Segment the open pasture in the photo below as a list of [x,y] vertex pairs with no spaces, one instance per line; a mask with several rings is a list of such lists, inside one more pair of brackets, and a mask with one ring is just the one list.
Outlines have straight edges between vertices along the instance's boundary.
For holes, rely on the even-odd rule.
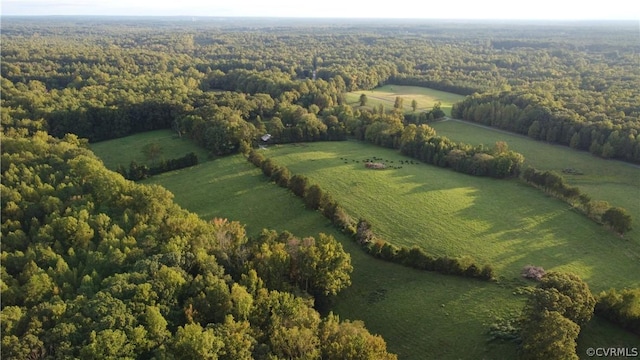
[[403,98],[403,107],[405,112],[412,112],[411,104],[412,100],[416,100],[417,104],[417,112],[430,111],[435,103],[441,102],[441,109],[450,117],[452,104],[462,100],[464,96],[428,88],[413,86],[391,85],[384,85],[384,86],[370,90],[357,91],[346,93],[345,97],[348,103],[353,106],[358,107],[361,94],[365,94],[368,99],[366,107],[371,108],[383,104],[386,109],[393,109],[396,97]]
[[479,358],[497,359],[514,358],[516,349],[514,344],[486,343],[488,326],[497,316],[505,317],[518,311],[523,303],[523,297],[512,294],[511,289],[480,281],[416,270],[375,259],[365,253],[350,239],[337,231],[319,212],[307,210],[300,199],[267,180],[260,171],[240,156],[236,155],[155,176],[145,181],[163,186],[175,194],[175,202],[205,218],[222,217],[246,224],[248,234],[253,237],[263,228],[271,228],[279,231],[288,230],[299,236],[315,236],[322,231],[337,238],[351,255],[353,264],[352,285],[339,296],[332,310],[344,319],[362,319],[372,333],[381,334],[387,342],[389,349],[403,359],[436,358],[440,359]]
[[[454,141],[491,146],[497,141],[506,141],[511,149],[521,153],[525,156],[526,163],[540,170],[552,170],[561,174],[571,184],[579,187],[594,199],[607,201],[613,206],[619,206],[625,208],[632,216],[635,229],[624,235],[626,240],[635,242],[640,247],[640,166],[613,160],[608,160],[596,157],[586,152],[577,151],[567,147],[540,142],[520,135],[514,134],[472,123],[459,120],[447,120],[429,124],[441,135],[446,136]],[[563,169],[572,169],[581,174],[563,173]]]
[[[342,318],[363,320],[370,331],[382,335],[387,342],[389,350],[399,355],[399,359],[504,359],[516,357],[516,347],[513,343],[487,342],[487,328],[499,317],[505,318],[516,315],[523,305],[524,297],[512,294],[516,286],[531,284],[522,280],[504,282],[500,285],[469,279],[416,270],[375,259],[365,253],[350,239],[337,231],[318,212],[305,209],[301,201],[286,190],[268,182],[260,171],[240,156],[232,156],[200,164],[192,168],[174,171],[151,178],[145,181],[164,186],[175,194],[177,203],[207,219],[214,217],[224,217],[244,223],[250,236],[265,228],[290,231],[299,236],[314,236],[321,232],[331,234],[339,240],[350,254],[354,268],[351,285],[338,296],[332,310]],[[632,335],[602,320],[595,319],[584,329],[579,346],[579,352],[590,346],[614,344],[622,345],[631,343],[634,339]],[[408,165],[397,164],[403,168]]]
[[153,162],[148,160],[142,152],[144,146],[150,143],[155,143],[160,145],[161,152],[156,161],[167,160],[181,157],[193,151],[198,157],[199,162],[207,161],[208,157],[207,151],[198,146],[187,138],[179,138],[176,133],[170,130],[156,130],[119,138],[90,144],[90,148],[101,158],[106,167],[112,170],[116,170],[120,164],[127,168],[132,160],[140,164],[145,164],[152,167]]
[[[513,343],[486,342],[488,326],[498,317],[508,317],[516,314],[522,306],[524,297],[513,294],[515,287],[527,283],[521,280],[504,282],[499,285],[475,280],[420,271],[375,259],[365,253],[350,239],[335,230],[318,212],[305,209],[301,201],[286,190],[268,182],[259,169],[248,163],[243,157],[236,155],[202,163],[194,167],[170,172],[150,178],[144,182],[162,185],[175,194],[175,202],[205,219],[224,217],[246,224],[248,235],[253,236],[263,228],[271,228],[279,231],[288,230],[299,236],[313,236],[321,232],[333,234],[351,255],[354,268],[351,286],[338,296],[332,310],[342,318],[363,320],[370,331],[382,335],[387,342],[389,350],[399,355],[399,359],[504,359],[516,357],[516,347]],[[582,354],[588,346],[626,345],[634,340],[633,336],[603,321],[595,319],[584,330],[578,345]],[[126,141],[134,143],[143,142],[136,137],[154,141],[164,136],[161,131],[154,134],[136,134]],[[394,163],[395,167],[403,167],[394,171],[412,168],[410,164]],[[104,147],[110,149],[118,148],[105,142]],[[374,151],[379,148],[365,147]]]
[[[273,147],[264,153],[297,174],[304,174],[327,191],[343,205],[352,216],[365,218],[372,223],[374,232],[394,244],[409,246],[417,245],[436,255],[462,256],[470,255],[481,263],[491,263],[499,274],[507,279],[516,278],[524,265],[542,266],[546,270],[567,271],[577,273],[597,291],[613,287],[640,286],[640,251],[635,243],[622,239],[573,210],[566,204],[515,180],[499,180],[466,175],[417,162],[394,151],[355,141],[326,143],[312,143],[301,146],[290,145]],[[363,162],[374,157],[395,167],[382,170],[367,169]]]

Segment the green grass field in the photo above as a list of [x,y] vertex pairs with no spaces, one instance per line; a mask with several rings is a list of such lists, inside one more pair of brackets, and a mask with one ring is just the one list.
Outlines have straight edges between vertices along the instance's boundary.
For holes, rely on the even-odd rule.
[[[516,346],[511,343],[487,343],[486,331],[495,318],[513,315],[523,306],[523,296],[513,294],[515,287],[524,284],[522,280],[507,280],[498,284],[414,270],[375,259],[366,254],[348,238],[338,232],[318,212],[306,210],[301,201],[286,190],[268,182],[260,171],[240,156],[232,156],[202,163],[194,167],[175,171],[152,177],[144,182],[159,184],[173,192],[177,203],[207,220],[217,216],[246,223],[248,234],[254,235],[265,227],[281,230],[288,230],[299,236],[312,236],[321,232],[333,234],[351,255],[354,268],[351,287],[340,294],[333,309],[343,319],[362,319],[371,332],[382,335],[388,343],[388,348],[402,359],[507,359],[516,357]],[[323,163],[343,172],[342,177],[351,177],[354,168],[338,158],[359,154],[401,159],[395,152],[355,142],[338,143],[318,143],[307,146],[292,146],[272,147],[264,153],[280,158],[291,156],[284,153],[290,150],[303,154],[302,166],[306,168],[310,177],[326,173]],[[584,354],[586,347],[625,345],[632,344],[637,338],[597,318],[585,328],[580,337],[578,354]],[[149,134],[137,134],[128,139],[120,139],[93,145],[98,156],[115,156],[119,150],[117,144],[123,141],[143,146],[144,141],[157,139]],[[403,171],[417,171],[415,181],[428,182],[422,170],[433,168],[427,165],[404,165],[403,169],[395,170],[400,185],[411,179]],[[310,155],[319,151],[318,146],[326,148],[321,151],[337,155],[332,160]],[[466,177],[467,182],[464,186],[472,188],[478,178]],[[368,207],[377,207],[381,204],[375,197]],[[420,190],[420,186],[409,186],[408,191]],[[365,187],[369,180],[354,181]],[[405,226],[401,221],[396,227],[400,232]],[[131,148],[130,154],[139,153],[139,149]],[[367,171],[365,178],[376,179]],[[160,132],[155,134],[159,139],[164,135]],[[449,176],[440,174],[444,182]],[[470,192],[463,189],[462,194]]]
[[112,170],[116,170],[119,164],[127,168],[132,160],[136,161],[139,164],[145,164],[152,167],[152,162],[146,159],[142,151],[143,147],[149,143],[156,143],[160,145],[162,152],[156,162],[184,156],[190,152],[196,153],[200,162],[208,160],[207,151],[185,138],[179,138],[172,130],[156,130],[116,139],[90,144],[91,149],[102,159],[106,167]]
[[[339,232],[318,212],[305,209],[302,201],[286,190],[267,181],[260,171],[240,156],[233,156],[201,164],[197,166],[160,175],[145,181],[164,186],[175,194],[175,201],[205,219],[223,217],[244,222],[250,235],[255,235],[263,228],[272,228],[279,231],[288,230],[299,236],[314,236],[321,232],[331,234],[339,240],[351,255],[354,269],[352,276],[353,285],[342,293],[336,303],[334,311],[345,319],[363,319],[370,331],[384,335],[391,351],[401,354],[403,359],[425,359],[424,354],[431,354],[432,358],[450,359],[463,358],[514,358],[515,346],[511,344],[485,344],[487,325],[497,316],[506,316],[522,307],[522,297],[513,295],[512,290],[484,282],[418,271],[372,258],[365,253],[351,240]],[[459,334],[461,325],[466,329],[465,334]]]
[[640,247],[640,167],[618,161],[607,160],[596,157],[586,152],[577,151],[563,146],[539,142],[526,137],[457,120],[447,120],[430,124],[438,133],[454,140],[474,144],[483,144],[491,146],[497,141],[504,140],[509,144],[509,148],[525,155],[526,163],[540,170],[553,170],[562,174],[562,170],[566,168],[572,168],[580,171],[584,175],[563,174],[569,183],[579,187],[594,199],[608,201],[611,205],[625,208],[632,216],[636,228],[624,236],[626,240],[633,241]]
[[435,254],[455,256],[471,255],[482,263],[492,263],[499,274],[508,279],[517,278],[524,265],[542,266],[547,270],[571,271],[578,274],[597,291],[611,287],[640,286],[640,250],[635,243],[622,239],[573,210],[567,205],[515,180],[500,180],[470,176],[424,164],[403,165],[401,169],[371,170],[364,167],[362,161],[374,157],[382,158],[397,166],[401,160],[410,160],[395,151],[353,141],[345,142],[313,143],[297,146],[290,145],[273,147],[264,153],[297,174],[304,174],[334,196],[353,216],[367,218],[372,224],[375,232],[394,244],[410,246],[417,245]]
[[395,85],[386,85],[372,90],[362,91],[357,91],[346,93],[345,96],[347,103],[355,107],[359,107],[359,99],[362,93],[368,97],[366,108],[372,108],[382,103],[386,109],[392,109],[394,105],[396,97],[401,97],[403,100],[403,104],[405,112],[412,112],[411,104],[412,100],[416,100],[418,105],[417,110],[418,112],[431,110],[433,106],[436,102],[441,102],[441,109],[450,117],[452,104],[462,100],[464,96],[423,87]]

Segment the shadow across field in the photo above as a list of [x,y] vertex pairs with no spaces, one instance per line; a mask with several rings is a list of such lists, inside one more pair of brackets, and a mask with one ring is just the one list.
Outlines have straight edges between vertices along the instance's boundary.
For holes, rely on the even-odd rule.
[[[619,161],[599,158],[585,152],[572,149],[564,146],[537,141],[524,136],[460,120],[452,120],[433,123],[430,125],[441,135],[447,136],[453,140],[477,144],[481,143],[490,146],[497,141],[505,141],[509,144],[509,148],[521,153],[525,156],[526,164],[541,170],[551,170],[562,174],[570,185],[577,186],[593,199],[607,201],[613,206],[624,207],[631,215],[636,225],[640,220],[640,166]],[[625,234],[625,238],[640,246],[640,231],[636,229]],[[581,175],[563,173],[563,169],[574,169]]]
[[277,162],[289,167],[292,172],[303,174],[333,195],[353,216],[367,218],[373,225],[374,231],[392,243],[405,246],[417,245],[436,255],[461,256],[470,255],[481,263],[492,263],[499,274],[507,278],[518,277],[523,265],[540,265],[548,270],[574,271],[597,290],[619,287],[640,286],[640,255],[633,243],[622,239],[573,210],[566,204],[515,180],[500,180],[470,176],[424,164],[408,164],[399,169],[372,170],[364,168],[362,163],[355,164],[341,159],[377,157],[388,161],[411,161],[394,151],[356,142],[318,143],[304,149],[281,149],[268,154]]
[[[406,197],[438,198],[437,193],[463,190],[470,204],[452,214],[442,210],[433,222],[448,221],[452,224],[482,223],[482,231],[477,227],[464,238],[448,238],[449,243],[444,249],[451,247],[453,242],[483,262],[489,262],[497,266],[505,277],[517,277],[521,268],[526,265],[536,265],[549,269],[575,272],[600,290],[616,287],[640,286],[640,278],[633,275],[640,273],[640,253],[633,243],[613,235],[609,230],[588,220],[581,214],[566,204],[529,187],[513,181],[485,179],[462,175],[466,187],[457,187],[464,184],[431,180],[406,192],[401,198],[407,203]],[[420,181],[417,175],[396,174],[394,179],[408,187]],[[427,243],[421,246],[439,251],[444,247],[426,238]]]

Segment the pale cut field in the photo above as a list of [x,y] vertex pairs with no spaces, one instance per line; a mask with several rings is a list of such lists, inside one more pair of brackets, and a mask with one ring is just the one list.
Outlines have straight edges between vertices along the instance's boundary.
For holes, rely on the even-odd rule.
[[366,94],[368,101],[365,108],[372,108],[382,103],[387,110],[393,109],[396,97],[403,98],[403,106],[405,113],[409,113],[413,112],[411,105],[412,100],[416,100],[417,104],[417,112],[427,111],[431,110],[434,104],[441,101],[441,108],[449,117],[451,113],[451,106],[455,103],[464,99],[464,96],[437,90],[428,88],[413,86],[391,85],[386,85],[372,90],[366,90],[350,92],[345,94],[345,98],[349,104],[357,108],[359,107],[359,99],[361,94]]

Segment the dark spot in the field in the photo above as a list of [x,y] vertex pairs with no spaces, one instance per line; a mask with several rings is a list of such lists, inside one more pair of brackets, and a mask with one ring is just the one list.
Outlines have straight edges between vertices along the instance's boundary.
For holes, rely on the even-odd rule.
[[386,296],[387,290],[383,288],[379,288],[367,294],[367,303],[369,304],[373,304],[378,302],[384,300]]
[[583,175],[585,174],[581,171],[573,168],[565,168],[561,170],[563,171],[562,172],[566,174],[575,175]]

